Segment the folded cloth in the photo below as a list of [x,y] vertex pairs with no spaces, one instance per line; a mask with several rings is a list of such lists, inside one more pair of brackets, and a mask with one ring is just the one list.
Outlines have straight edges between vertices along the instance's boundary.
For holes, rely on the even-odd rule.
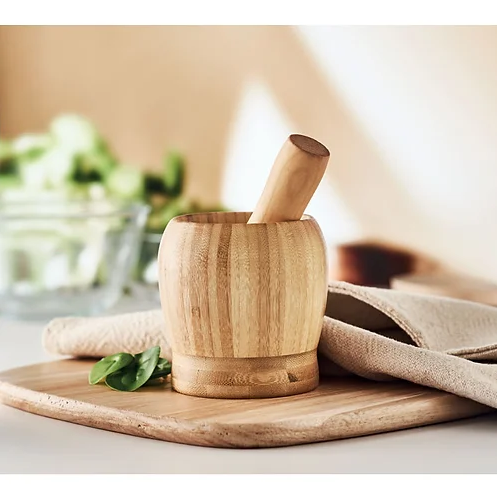
[[[497,308],[481,304],[450,298],[407,293],[401,291],[358,286],[343,282],[329,283],[327,305],[318,350],[321,373],[352,373],[369,379],[382,381],[400,379],[446,391],[497,408],[497,365],[491,362],[497,362]],[[70,317],[53,319],[43,331],[43,344],[48,353],[81,357],[100,357],[119,352],[137,353],[154,345],[161,345],[163,358],[171,359],[171,350],[167,340],[163,317],[160,309],[112,316],[87,318]]]

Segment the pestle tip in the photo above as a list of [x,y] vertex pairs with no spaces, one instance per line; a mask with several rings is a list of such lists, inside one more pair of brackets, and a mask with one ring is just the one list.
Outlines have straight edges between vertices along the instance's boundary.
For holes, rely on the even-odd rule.
[[292,143],[297,147],[303,151],[309,154],[322,157],[329,157],[330,153],[328,149],[322,144],[316,140],[310,137],[298,134],[292,134],[289,138]]

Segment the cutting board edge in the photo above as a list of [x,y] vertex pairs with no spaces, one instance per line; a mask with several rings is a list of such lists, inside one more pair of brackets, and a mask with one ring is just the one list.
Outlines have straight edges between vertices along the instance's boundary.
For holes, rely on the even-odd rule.
[[[268,448],[307,444],[378,434],[464,419],[494,412],[493,408],[443,392],[435,399],[446,406],[450,404],[465,405],[464,412],[459,411],[451,417],[441,419],[433,413],[433,397],[427,412],[419,408],[419,404],[413,405],[416,409],[415,419],[409,425],[399,425],[400,418],[395,413],[399,401],[388,402],[381,406],[375,406],[372,410],[376,420],[381,419],[385,424],[381,427],[356,429],[352,431],[337,430],[337,426],[351,426],[351,414],[346,412],[333,415],[323,422],[312,425],[299,421],[282,421],[275,423],[249,423],[243,424],[215,423],[192,420],[188,421],[165,417],[158,417],[133,411],[102,406],[32,390],[0,380],[0,403],[29,413],[84,426],[135,436],[190,445],[223,448]],[[353,415],[357,423],[368,423],[368,408]],[[97,409],[99,414],[95,415],[90,412]]]

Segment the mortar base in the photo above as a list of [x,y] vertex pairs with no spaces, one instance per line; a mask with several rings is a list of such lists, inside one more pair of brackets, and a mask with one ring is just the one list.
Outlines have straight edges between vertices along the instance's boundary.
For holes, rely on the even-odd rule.
[[187,355],[174,352],[172,362],[172,386],[174,390],[183,394],[201,397],[216,398],[261,398],[280,397],[304,393],[315,389],[319,382],[319,374],[317,358],[317,349],[303,353],[283,356],[263,357],[236,358],[203,357]]

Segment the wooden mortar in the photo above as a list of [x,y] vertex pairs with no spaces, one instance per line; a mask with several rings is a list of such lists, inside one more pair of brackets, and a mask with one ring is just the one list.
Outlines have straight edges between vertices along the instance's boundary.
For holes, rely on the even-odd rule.
[[190,395],[217,398],[256,398],[285,396],[313,390],[318,384],[317,347],[321,331],[326,302],[328,265],[326,247],[321,230],[313,218],[302,213],[322,177],[328,159],[319,143],[319,156],[309,150],[309,145],[317,142],[303,136],[296,139],[302,147],[294,143],[291,136],[284,145],[274,164],[266,187],[254,212],[201,213],[179,216],[170,221],[164,232],[159,249],[159,285],[168,341],[172,349],[172,386],[176,391]]

